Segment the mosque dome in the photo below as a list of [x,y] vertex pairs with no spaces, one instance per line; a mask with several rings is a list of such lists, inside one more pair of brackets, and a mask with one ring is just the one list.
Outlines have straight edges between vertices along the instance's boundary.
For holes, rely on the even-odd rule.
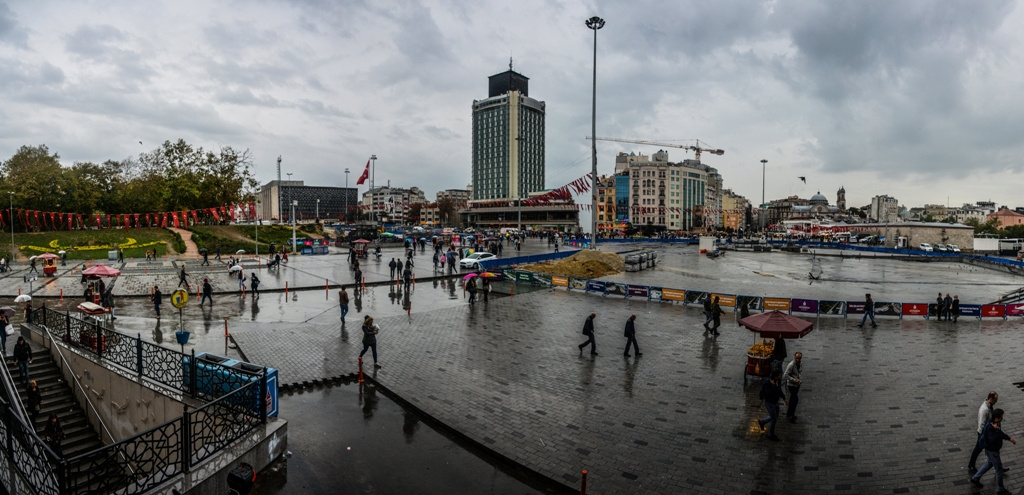
[[819,192],[811,197],[809,201],[810,205],[818,204],[828,205],[828,199],[823,195]]

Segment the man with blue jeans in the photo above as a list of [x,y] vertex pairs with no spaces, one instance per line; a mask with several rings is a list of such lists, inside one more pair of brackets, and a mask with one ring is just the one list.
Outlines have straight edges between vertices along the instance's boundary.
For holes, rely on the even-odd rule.
[[341,315],[341,320],[344,322],[346,316],[349,310],[349,296],[343,286],[339,294],[339,303]]
[[788,405],[788,400],[786,400],[782,390],[779,385],[780,373],[774,370],[769,379],[763,383],[760,395],[768,412],[768,416],[759,420],[758,424],[762,432],[765,428],[765,424],[770,424],[768,432],[768,440],[777,441],[780,439],[775,435],[775,428],[778,420],[779,412],[779,406],[778,401],[780,398]]
[[866,321],[870,316],[872,328],[876,328],[877,326],[875,322],[874,313],[873,300],[869,292],[866,296],[866,300],[865,304],[864,315],[861,322],[857,327],[863,327]]
[[993,412],[993,406],[998,400],[998,395],[995,391],[991,391],[980,407],[978,415],[977,438],[976,445],[973,450],[969,460],[968,469],[969,474],[973,475],[978,471],[976,465],[977,458],[984,449],[983,435],[985,426],[991,421]]
[[1011,443],[1016,444],[1015,440],[1001,430],[1001,424],[1004,412],[1002,409],[994,409],[992,416],[992,421],[985,427],[983,435],[985,444],[985,450],[988,460],[974,476],[969,480],[972,484],[980,488],[983,486],[979,479],[990,469],[995,469],[995,475],[998,488],[997,495],[1002,495],[1011,493],[1003,486],[1003,478],[1004,472],[1000,456],[1000,451],[1003,440],[1009,440]]

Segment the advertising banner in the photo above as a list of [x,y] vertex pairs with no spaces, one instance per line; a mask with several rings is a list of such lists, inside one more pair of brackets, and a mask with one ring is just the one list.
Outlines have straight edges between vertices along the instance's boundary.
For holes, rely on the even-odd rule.
[[597,292],[602,294],[606,292],[606,283],[598,280],[587,280],[586,291],[589,292]]
[[960,304],[960,316],[964,316],[981,317],[981,305],[977,304]]
[[516,271],[508,269],[502,271],[505,280],[508,280],[514,283],[517,281]]
[[764,297],[763,302],[765,311],[771,311],[775,310],[789,312],[791,305],[790,299],[782,298],[774,298]]
[[568,283],[569,281],[567,277],[556,276],[552,276],[551,281],[553,286],[562,287],[568,287]]
[[876,316],[899,316],[902,311],[902,307],[901,303],[889,302],[875,302],[875,312]]
[[1024,304],[1016,303],[1014,304],[1007,304],[1005,308],[1005,312],[1006,316],[1024,316]]
[[661,299],[669,301],[685,301],[686,299],[687,292],[683,290],[675,289],[663,288],[662,290]]
[[[819,302],[815,300],[803,299],[791,299],[791,308],[793,312],[810,313],[818,313],[819,309]],[[829,301],[833,303],[837,301]]]
[[569,289],[586,289],[588,280],[586,279],[571,277],[569,279]]
[[626,296],[627,292],[626,288],[626,284],[613,282],[607,282],[605,285],[605,293],[611,295],[615,295]]
[[516,281],[519,282],[531,283],[533,279],[533,273],[524,271],[516,271]]
[[866,302],[862,301],[846,301],[846,314],[855,314],[860,315],[865,313]]
[[551,287],[552,285],[551,275],[538,273],[533,275],[533,285],[545,287]]
[[639,297],[648,298],[649,290],[648,286],[642,286],[629,284],[628,287],[628,292],[627,292],[630,297]]
[[685,299],[686,303],[691,304],[702,304],[705,297],[709,296],[708,292],[699,291],[694,291],[685,291]]
[[648,298],[652,300],[662,300],[662,288],[658,287],[650,287],[648,293]]
[[738,295],[737,298],[737,307],[740,308],[745,307],[752,311],[758,311],[762,310],[763,306],[763,299],[759,296],[750,296]]
[[925,303],[902,303],[902,315],[907,316],[919,316],[924,317],[928,316],[929,312],[929,304]]
[[[1005,305],[997,304],[987,304],[981,306],[981,317],[1005,317]],[[961,304],[961,309],[963,306]]]
[[719,297],[719,307],[735,307],[736,303],[736,296],[731,294],[721,294],[713,293],[712,296],[713,301],[715,297]]

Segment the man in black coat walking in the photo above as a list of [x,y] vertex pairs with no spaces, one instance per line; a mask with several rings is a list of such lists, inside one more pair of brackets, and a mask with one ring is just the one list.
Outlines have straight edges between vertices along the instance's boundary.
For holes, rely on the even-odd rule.
[[589,345],[591,348],[591,355],[599,355],[596,351],[596,344],[594,340],[594,320],[597,314],[592,312],[585,321],[582,333],[587,336],[588,340],[578,346],[580,350],[580,355],[582,355],[583,349]]
[[627,339],[627,342],[624,353],[624,357],[630,357],[629,351],[631,343],[632,344],[635,354],[638,358],[643,355],[639,350],[635,335],[635,323],[636,315],[632,314],[627,321],[624,330],[624,335]]

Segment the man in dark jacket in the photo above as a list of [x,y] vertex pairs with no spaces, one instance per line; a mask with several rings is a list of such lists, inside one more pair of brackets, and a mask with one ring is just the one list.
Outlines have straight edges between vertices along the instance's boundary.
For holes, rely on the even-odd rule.
[[947,293],[943,301],[943,313],[947,322],[952,320],[952,303],[953,301],[949,293]]
[[32,352],[30,347],[23,337],[19,336],[16,344],[14,348],[12,357],[19,368],[26,387],[28,389],[30,380],[29,375],[29,365],[32,361]]
[[154,309],[156,314],[156,318],[160,320],[160,307],[162,303],[162,292],[160,291],[158,286],[154,286],[154,291],[152,296],[152,300],[154,305]]
[[781,398],[788,406],[788,403],[779,384],[780,373],[774,371],[768,380],[764,381],[760,392],[760,396],[763,400],[768,413],[767,417],[758,420],[759,427],[763,431],[766,424],[770,424],[768,435],[769,440],[776,441],[780,439],[775,435],[775,427],[777,423],[779,414],[779,407],[778,400]]
[[985,445],[984,447],[988,460],[970,480],[972,484],[980,488],[983,486],[979,479],[990,469],[994,468],[997,486],[998,488],[997,495],[1009,494],[1010,492],[1003,486],[1003,477],[1004,471],[1000,456],[1000,450],[1002,446],[1003,440],[1007,440],[1016,445],[1015,439],[1014,439],[1002,431],[1001,427],[1004,411],[996,408],[993,412],[992,421],[986,426],[983,434]]
[[712,308],[712,299],[710,295],[705,295],[703,302],[703,309],[705,317],[704,327],[706,331],[710,331],[711,329],[709,325],[712,321],[713,317]]
[[202,296],[200,306],[202,307],[205,302],[209,300],[211,309],[212,307],[212,286],[209,282],[208,278],[204,278],[202,289]]
[[591,355],[599,355],[596,351],[596,344],[594,340],[594,324],[593,322],[597,314],[592,312],[585,321],[583,328],[582,333],[587,336],[588,340],[578,346],[581,356],[583,350],[587,345],[591,346]]
[[719,334],[718,329],[721,324],[721,316],[723,313],[719,303],[719,297],[715,296],[711,307],[713,324],[711,330],[713,334],[717,335]]
[[625,326],[624,335],[627,339],[627,342],[624,353],[624,357],[630,357],[629,351],[631,343],[637,357],[641,356],[635,336],[635,323],[636,315],[632,314],[627,321]]

